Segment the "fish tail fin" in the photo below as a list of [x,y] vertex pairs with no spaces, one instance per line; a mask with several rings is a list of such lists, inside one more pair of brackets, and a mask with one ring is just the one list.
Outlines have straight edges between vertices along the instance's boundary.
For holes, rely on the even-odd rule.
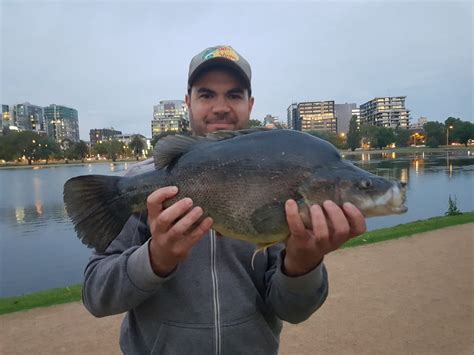
[[262,251],[264,253],[266,252],[267,248],[273,245],[279,243],[277,242],[271,242],[267,243],[259,243],[258,242],[257,247],[252,256],[251,263],[252,270],[255,270],[254,265],[254,260],[257,254]]
[[72,178],[65,183],[63,195],[67,213],[72,221],[79,238],[85,244],[90,247],[94,247],[98,252],[103,252],[117,236],[132,213],[131,207],[125,202],[123,198],[119,199],[120,193],[118,183],[123,177],[99,175],[86,175]]

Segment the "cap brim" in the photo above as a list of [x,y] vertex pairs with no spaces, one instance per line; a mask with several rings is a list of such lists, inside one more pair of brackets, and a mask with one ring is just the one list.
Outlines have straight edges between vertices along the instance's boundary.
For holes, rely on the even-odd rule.
[[208,60],[202,63],[196,68],[188,79],[188,89],[192,86],[195,80],[204,70],[214,66],[222,66],[227,67],[231,69],[236,72],[243,81],[247,88],[250,88],[250,81],[247,75],[240,66],[233,61],[225,58],[220,57],[216,57]]

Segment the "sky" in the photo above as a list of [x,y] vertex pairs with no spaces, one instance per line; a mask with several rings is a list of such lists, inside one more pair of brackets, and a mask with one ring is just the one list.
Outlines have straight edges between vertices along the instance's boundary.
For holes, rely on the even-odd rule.
[[265,2],[231,1],[208,2],[112,1],[1,1],[1,103],[11,105],[26,102],[42,106],[53,104],[68,106],[78,110],[81,139],[89,141],[89,129],[112,127],[125,133],[140,133],[150,138],[153,106],[164,100],[184,99],[189,63],[192,57],[207,47],[223,44],[230,45],[251,63],[253,75],[252,86],[255,102],[252,118],[262,120],[269,113],[286,123],[286,109],[292,102],[333,100],[337,103],[355,103],[359,105],[379,96],[404,96],[413,122],[423,115],[431,121],[444,121],[449,115],[473,122],[473,3],[449,1],[349,1],[341,2],[319,1]]

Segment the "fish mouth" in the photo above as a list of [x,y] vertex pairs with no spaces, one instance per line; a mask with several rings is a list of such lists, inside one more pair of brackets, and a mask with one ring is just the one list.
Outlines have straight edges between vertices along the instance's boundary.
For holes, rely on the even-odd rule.
[[402,214],[408,211],[408,208],[404,204],[406,200],[406,184],[402,184],[395,181],[393,184],[383,195],[379,196],[371,201],[370,205],[363,209],[363,214],[367,217],[387,215],[394,214]]

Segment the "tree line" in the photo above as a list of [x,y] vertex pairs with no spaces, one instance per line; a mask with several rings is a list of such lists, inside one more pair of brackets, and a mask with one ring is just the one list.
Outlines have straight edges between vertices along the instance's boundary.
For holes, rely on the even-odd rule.
[[[350,122],[349,129],[345,146],[341,147],[343,149],[350,149],[353,151],[363,145],[367,145],[381,149],[392,143],[399,147],[406,147],[417,141],[412,139],[412,133],[408,129],[380,127],[364,124],[358,127],[357,121],[357,117],[353,116]],[[425,145],[434,148],[444,145],[454,143],[452,142],[467,145],[470,139],[474,139],[474,124],[468,121],[462,121],[460,118],[448,117],[444,124],[439,122],[428,122],[424,124],[422,133],[425,138]]]
[[48,137],[32,131],[20,131],[22,132],[4,130],[3,134],[0,138],[0,159],[11,162],[16,161],[21,161],[24,157],[30,166],[34,161],[44,160],[47,162],[51,160],[80,160],[84,162],[85,158],[90,157],[103,156],[115,162],[120,157],[134,157],[138,160],[142,156],[142,152],[146,147],[145,141],[138,135],[134,135],[128,145],[115,139],[96,144],[94,147],[90,148],[88,144],[81,140],[78,142],[73,142],[69,140],[63,140],[60,144]]

